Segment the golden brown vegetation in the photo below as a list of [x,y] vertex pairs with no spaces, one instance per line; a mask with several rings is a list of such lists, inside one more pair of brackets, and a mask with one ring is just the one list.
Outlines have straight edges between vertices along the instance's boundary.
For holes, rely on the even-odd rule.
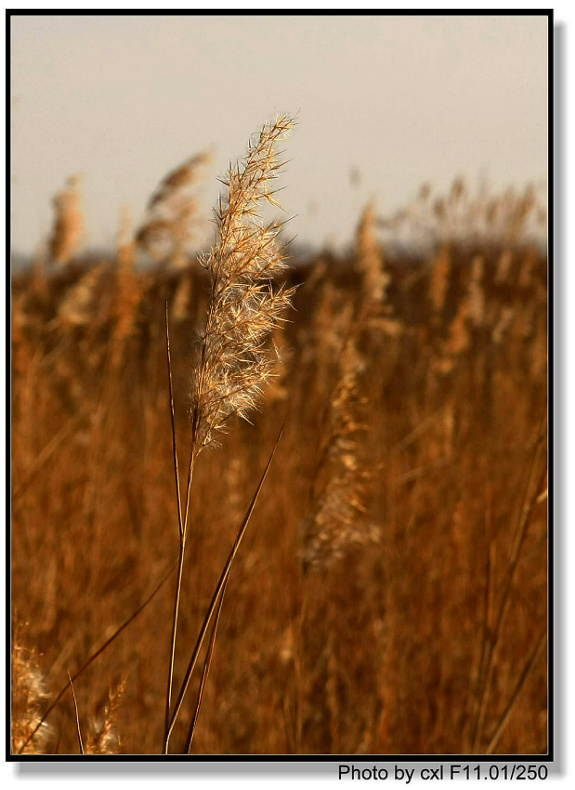
[[[264,409],[237,425],[195,466],[180,611],[173,687],[181,683],[195,639],[241,521],[288,411],[290,418],[230,576],[203,706],[190,751],[200,754],[448,754],[473,753],[544,754],[547,748],[546,258],[516,233],[490,243],[445,243],[423,257],[405,252],[383,255],[375,239],[371,208],[361,220],[355,252],[295,261],[284,286],[300,285],[282,338],[282,379],[264,395]],[[207,272],[192,262],[182,269],[135,269],[119,255],[108,260],[78,260],[50,274],[37,270],[14,275],[12,299],[12,604],[22,625],[13,639],[13,752],[79,753],[76,716],[67,672],[71,672],[85,752],[137,754],[161,752],[174,601],[174,575],[120,635],[78,676],[78,669],[140,607],[179,558],[165,346],[164,299],[168,298],[176,433],[180,447],[189,447],[189,408],[198,402],[198,379],[191,376],[191,351],[209,304]],[[196,414],[199,448],[228,415],[215,409]],[[171,736],[172,751],[182,751],[194,709],[187,701]],[[229,375],[212,381],[214,393],[236,375],[233,329],[222,333],[230,341]],[[24,748],[23,744],[61,689],[67,689],[43,725]],[[226,250],[215,247],[207,266],[215,269]],[[250,236],[238,230],[235,260]],[[462,203],[462,183],[450,199]]]

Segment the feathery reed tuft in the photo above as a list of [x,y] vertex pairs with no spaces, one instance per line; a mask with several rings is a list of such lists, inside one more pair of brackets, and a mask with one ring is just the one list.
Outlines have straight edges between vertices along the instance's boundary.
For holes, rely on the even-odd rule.
[[231,167],[225,184],[228,188],[228,197],[220,200],[216,213],[217,241],[210,253],[199,260],[211,275],[211,296],[207,320],[201,343],[201,359],[193,380],[191,409],[193,452],[197,453],[214,438],[215,433],[224,429],[228,420],[235,414],[245,419],[257,405],[262,386],[273,374],[273,360],[266,348],[267,341],[285,309],[290,306],[293,290],[280,285],[274,291],[271,280],[285,270],[284,248],[277,243],[282,224],[276,221],[266,225],[261,220],[260,210],[264,201],[278,207],[272,186],[282,167],[275,147],[277,142],[283,139],[295,123],[286,116],[280,116],[274,123],[264,126],[257,141],[250,145],[245,163]]

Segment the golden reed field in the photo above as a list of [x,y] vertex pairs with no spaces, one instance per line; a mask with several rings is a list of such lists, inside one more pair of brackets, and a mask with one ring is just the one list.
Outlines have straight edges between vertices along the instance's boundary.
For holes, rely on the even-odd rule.
[[[282,216],[274,196],[291,119],[281,116],[256,135],[244,161],[230,169],[215,216],[212,248],[199,261],[191,250],[202,211],[195,194],[207,157],[199,154],[168,175],[154,192],[139,227],[123,222],[117,249],[105,255],[78,253],[83,220],[75,181],[55,198],[53,234],[30,268],[12,273],[12,754],[545,754],[547,747],[547,259],[528,228],[546,220],[532,190],[472,197],[461,178],[443,198],[424,188],[415,204],[385,224],[369,204],[359,219],[353,247],[292,258],[282,244],[290,230],[259,215]],[[411,247],[380,243],[393,230],[414,241]]]

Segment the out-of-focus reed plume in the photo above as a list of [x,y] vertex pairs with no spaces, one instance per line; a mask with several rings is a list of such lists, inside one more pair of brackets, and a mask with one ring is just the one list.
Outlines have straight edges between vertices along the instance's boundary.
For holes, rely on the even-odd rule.
[[48,724],[42,723],[33,736],[30,737],[42,720],[42,714],[49,696],[46,687],[44,678],[40,670],[36,651],[23,646],[19,632],[15,633],[12,644],[11,679],[11,746],[12,754],[47,754],[52,737],[52,731]]
[[133,222],[130,210],[126,207],[124,207],[121,214],[118,235],[116,256],[117,270],[122,271],[133,269],[135,261],[135,251]]
[[495,283],[499,285],[508,281],[513,260],[513,254],[510,248],[505,248],[501,253],[496,270],[495,279]]
[[443,345],[445,354],[449,357],[458,357],[469,345],[470,340],[469,331],[469,304],[467,299],[462,299],[460,303],[456,314],[449,327],[447,339]]
[[499,317],[492,331],[492,340],[497,345],[501,345],[507,336],[511,325],[514,318],[515,312],[513,308],[509,306],[505,306],[501,309]]
[[201,224],[199,216],[199,202],[196,192],[203,170],[211,161],[211,156],[207,153],[200,153],[185,162],[166,176],[161,182],[148,203],[145,219],[136,234],[136,242],[138,247],[150,255],[154,260],[168,263],[175,268],[181,268],[186,265],[189,246],[195,237]]
[[433,310],[433,318],[436,323],[440,323],[449,286],[449,280],[451,272],[451,260],[449,246],[444,244],[437,255],[432,262],[432,269],[429,290],[429,295]]
[[483,325],[485,310],[485,297],[483,281],[484,275],[484,258],[480,255],[476,255],[472,262],[470,279],[468,289],[468,295],[469,315],[475,327],[479,328]]
[[120,754],[120,736],[117,729],[117,714],[119,703],[125,688],[125,678],[120,683],[109,689],[108,698],[101,716],[96,716],[92,721],[84,745],[86,754]]
[[91,268],[75,283],[69,287],[58,307],[56,322],[61,325],[68,326],[86,326],[92,321],[95,310],[95,294],[101,278],[107,267],[104,262]]
[[135,258],[135,250],[132,221],[129,213],[126,208],[122,214],[118,236],[118,242],[116,256],[116,283],[114,303],[114,325],[111,336],[110,351],[110,362],[112,370],[116,370],[123,361],[127,344],[135,332],[139,307],[144,294],[147,280],[143,274],[134,270]]
[[54,223],[49,245],[51,260],[61,266],[66,265],[74,254],[78,251],[84,227],[84,220],[81,205],[79,190],[79,176],[73,176],[68,179],[66,187],[63,191],[55,195],[52,201],[55,213]]
[[178,323],[185,321],[189,316],[189,304],[192,291],[192,278],[185,272],[183,272],[174,295],[170,313],[173,319]]
[[385,299],[387,288],[391,279],[389,274],[383,268],[383,258],[380,247],[375,237],[375,217],[373,203],[368,203],[363,211],[356,232],[357,261],[362,283],[360,303],[358,308],[359,318],[363,319],[373,315],[376,310],[380,310]]
[[358,436],[365,428],[359,417],[360,400],[358,390],[358,377],[365,366],[351,337],[345,345],[340,358],[338,380],[329,406],[324,439],[320,448],[316,478],[322,480],[322,486],[314,501],[312,511],[302,525],[302,548],[301,555],[304,571],[312,567],[327,567],[340,558],[354,545],[377,541],[379,537],[378,531],[366,524],[364,497],[366,473],[364,465],[360,459]]
[[485,186],[480,187],[475,194],[471,192],[462,178],[457,177],[446,195],[430,199],[431,191],[426,185],[413,205],[398,211],[392,216],[378,219],[378,224],[383,230],[385,244],[397,247],[405,243],[410,247],[426,252],[439,244],[491,244],[514,245],[519,239],[528,240],[538,245],[546,240],[545,197],[542,190],[529,184],[522,194],[510,189],[502,195],[491,195]]

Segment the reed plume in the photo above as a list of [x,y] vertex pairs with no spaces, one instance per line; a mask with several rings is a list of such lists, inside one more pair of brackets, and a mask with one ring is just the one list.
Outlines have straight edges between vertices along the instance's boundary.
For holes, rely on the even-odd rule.
[[504,248],[500,255],[496,270],[495,281],[496,284],[501,284],[507,282],[513,261],[513,254],[510,248]]
[[91,723],[84,746],[86,754],[118,754],[120,750],[120,738],[117,728],[117,714],[119,703],[125,688],[125,680],[122,680],[118,685],[111,687],[108,693],[108,698],[101,716],[95,717]]
[[17,633],[13,641],[11,666],[12,676],[11,690],[12,696],[11,725],[11,745],[13,754],[47,754],[52,735],[51,728],[46,723],[42,723],[42,713],[49,695],[46,689],[44,678],[40,670],[36,650],[26,648],[21,642],[20,637]]
[[54,262],[62,266],[66,265],[72,256],[78,249],[84,226],[83,216],[78,188],[79,180],[78,176],[73,176],[68,179],[66,187],[63,191],[55,195],[52,201],[55,213],[55,217],[53,229],[49,244],[51,257]]
[[451,271],[451,263],[450,250],[448,245],[443,245],[432,263],[432,270],[429,288],[429,295],[433,309],[435,322],[440,324],[440,319],[442,315],[448,290]]
[[199,223],[198,217],[199,209],[198,199],[194,192],[202,170],[212,160],[208,153],[201,153],[188,160],[164,177],[148,202],[146,217],[136,234],[136,245],[157,261],[164,260],[179,269],[186,264],[186,250],[197,231]]
[[381,251],[374,234],[375,219],[373,204],[369,203],[364,209],[359,222],[356,234],[356,240],[358,267],[361,274],[361,297],[358,309],[358,318],[362,320],[381,307],[386,295],[386,291],[391,279],[389,273],[384,270]]
[[135,258],[135,246],[131,220],[128,211],[124,210],[121,218],[116,255],[115,288],[112,310],[114,323],[110,338],[110,366],[113,371],[117,370],[123,362],[129,341],[136,332],[138,315],[145,292],[148,279],[141,273],[134,270]]
[[480,255],[476,255],[473,260],[471,267],[471,274],[468,289],[468,297],[469,315],[475,327],[478,328],[482,326],[484,322],[485,306],[484,279],[484,258]]
[[493,343],[500,346],[506,338],[515,315],[515,310],[509,306],[502,306],[497,322],[494,327],[491,336]]
[[245,163],[231,167],[227,179],[222,182],[229,188],[227,198],[221,198],[216,213],[217,239],[209,254],[199,259],[211,277],[211,295],[206,325],[202,336],[200,363],[194,374],[191,396],[192,448],[194,456],[222,430],[232,416],[237,415],[245,419],[257,405],[263,386],[273,373],[274,363],[266,348],[266,342],[286,308],[290,306],[293,290],[281,285],[274,290],[271,281],[286,269],[284,248],[277,243],[282,224],[274,220],[266,225],[262,222],[260,211],[263,203],[279,206],[274,197],[273,183],[279,174],[281,167],[275,147],[276,143],[284,138],[295,123],[286,116],[281,116],[272,124],[264,126],[256,143],[250,145]]
[[443,345],[443,350],[447,357],[457,357],[463,353],[468,347],[470,342],[469,325],[470,310],[468,300],[464,298],[460,301],[458,309],[449,327],[448,335]]
[[124,207],[121,214],[117,243],[116,261],[118,270],[123,271],[132,270],[135,262],[135,252],[134,235],[131,215],[128,208]]
[[171,315],[178,324],[184,321],[189,317],[189,304],[192,291],[192,278],[188,273],[184,272],[181,277],[174,295],[171,310]]
[[354,340],[351,336],[346,343],[341,354],[338,378],[330,403],[324,440],[319,452],[316,477],[324,476],[325,482],[315,502],[311,513],[302,525],[303,540],[302,557],[304,572],[311,567],[328,567],[355,544],[362,544],[379,539],[379,531],[365,524],[365,470],[359,455],[358,434],[365,429],[359,418],[360,400],[358,390],[358,378],[364,367],[364,362],[356,349]]
[[[264,125],[256,142],[250,143],[246,160],[230,167],[227,179],[221,181],[227,188],[227,197],[221,196],[215,214],[217,232],[216,241],[209,254],[200,257],[200,262],[210,275],[211,291],[206,322],[199,346],[199,360],[193,372],[191,392],[191,436],[185,501],[180,500],[178,464],[175,436],[169,343],[169,333],[167,339],[174,459],[180,540],[178,570],[172,628],[172,639],[166,705],[163,753],[168,753],[169,739],[189,682],[188,673],[173,713],[171,707],[182,578],[187,537],[192,478],[197,457],[204,447],[214,441],[218,432],[224,431],[230,419],[236,415],[245,419],[258,404],[263,386],[274,373],[274,363],[267,346],[270,336],[281,320],[281,313],[290,305],[293,290],[282,285],[274,289],[272,280],[286,269],[284,249],[277,241],[282,225],[277,220],[265,225],[260,214],[264,202],[282,208],[274,197],[273,183],[278,177],[282,166],[276,146],[294,126],[294,121],[282,114],[272,123]],[[226,583],[224,579],[208,657],[211,653]],[[190,744],[195,725],[195,717],[188,738]],[[197,657],[191,659],[191,672]]]
[[56,322],[66,326],[84,326],[90,323],[93,318],[95,309],[95,294],[101,278],[107,267],[104,262],[91,268],[75,283],[68,288],[58,308]]

